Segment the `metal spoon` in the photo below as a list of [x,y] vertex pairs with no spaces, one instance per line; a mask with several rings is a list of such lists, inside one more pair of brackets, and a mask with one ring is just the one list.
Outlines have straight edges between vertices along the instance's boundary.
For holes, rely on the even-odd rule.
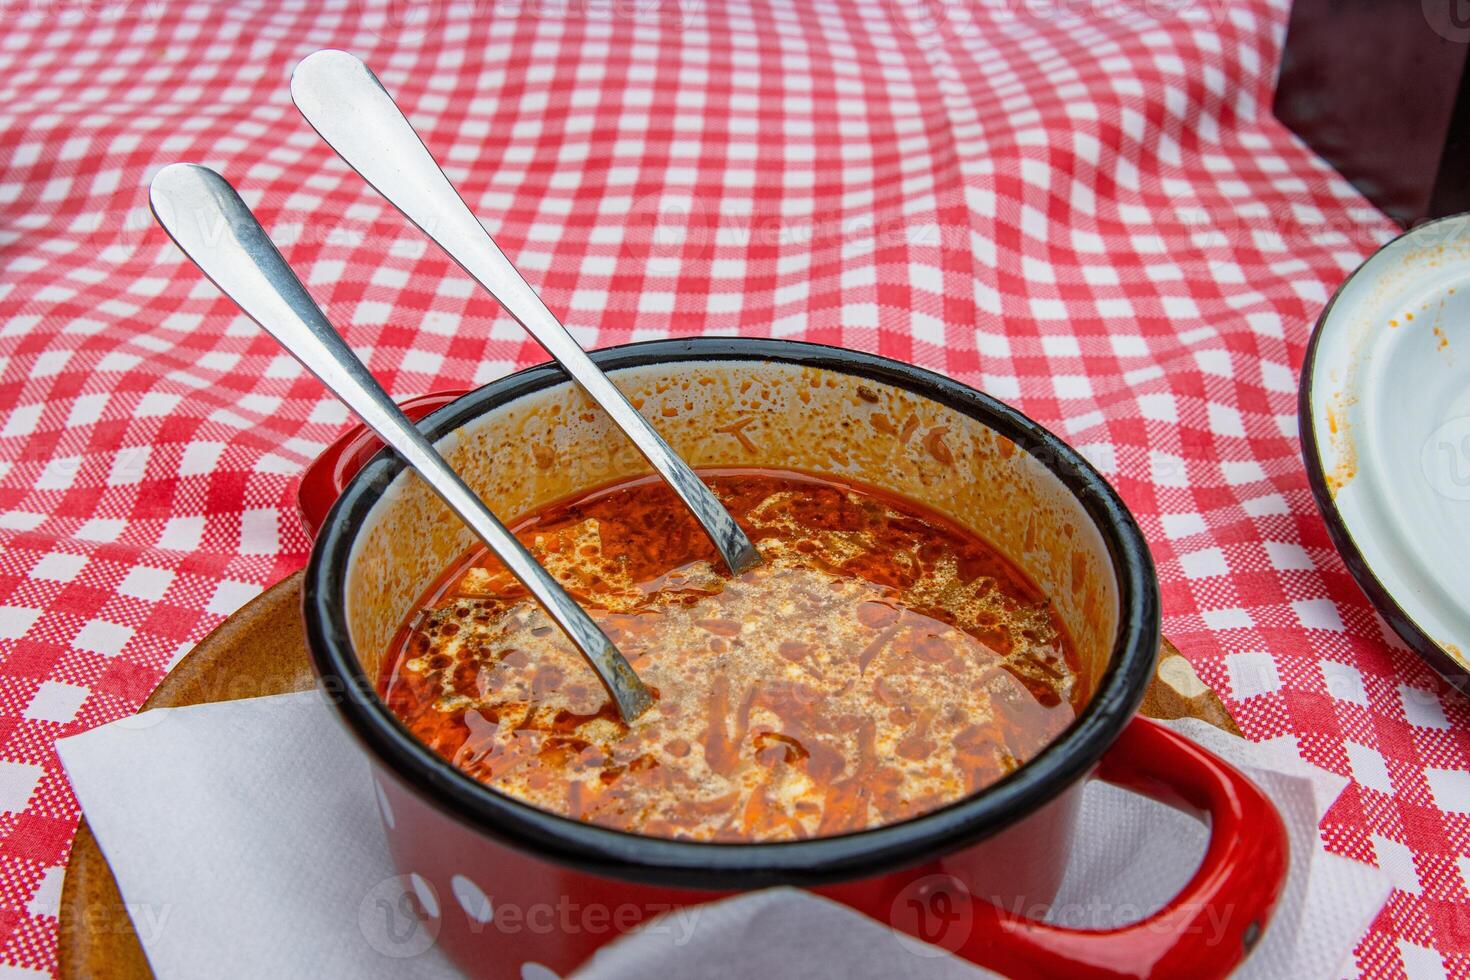
[[689,508],[714,543],[732,573],[738,574],[760,561],[759,552],[714,495],[594,363],[500,249],[451,184],[409,122],[371,70],[358,58],[339,50],[321,50],[305,58],[294,71],[291,84],[293,100],[305,118],[342,159],[437,244],[504,307],[608,414]]
[[375,380],[322,313],[232,186],[214,171],[193,164],[174,164],[163,169],[152,179],[150,201],[155,217],[178,246],[202,271],[408,463],[529,590],[594,668],[625,721],[631,722],[652,703],[652,696],[616,647],[559,583],[545,570],[450,467]]

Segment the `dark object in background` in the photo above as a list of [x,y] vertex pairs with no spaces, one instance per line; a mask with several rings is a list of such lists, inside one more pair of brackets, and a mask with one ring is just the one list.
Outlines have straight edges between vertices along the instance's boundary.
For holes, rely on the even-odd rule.
[[1429,218],[1470,210],[1470,78],[1465,71],[1470,50],[1470,0],[1294,0],[1273,108],[1275,115],[1393,219],[1406,227]]

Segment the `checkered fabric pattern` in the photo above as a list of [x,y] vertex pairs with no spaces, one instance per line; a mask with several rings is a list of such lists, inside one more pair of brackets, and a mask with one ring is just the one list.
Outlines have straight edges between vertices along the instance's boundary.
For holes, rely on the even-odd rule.
[[208,163],[235,182],[338,326],[396,395],[475,385],[545,358],[533,342],[320,143],[288,102],[289,68],[319,46],[350,48],[374,66],[507,252],[588,347],[663,336],[726,334],[797,337],[910,360],[996,394],[1066,436],[1109,476],[1138,516],[1161,570],[1167,631],[1253,739],[1293,738],[1311,760],[1354,781],[1321,828],[1329,848],[1387,869],[1398,889],[1345,968],[1367,974],[1470,975],[1470,711],[1387,631],[1344,570],[1310,498],[1296,439],[1296,380],[1311,324],[1334,287],[1392,228],[1268,115],[1285,0],[1186,0],[1165,4],[918,0],[893,4],[795,0],[572,0],[173,4],[164,0],[0,1],[0,648],[0,960],[4,977],[54,971],[58,896],[77,810],[52,740],[131,713],[170,666],[234,608],[304,562],[309,544],[293,512],[293,486],[304,464],[347,425],[343,410],[184,261],[148,216],[144,186],[159,166],[181,159]]

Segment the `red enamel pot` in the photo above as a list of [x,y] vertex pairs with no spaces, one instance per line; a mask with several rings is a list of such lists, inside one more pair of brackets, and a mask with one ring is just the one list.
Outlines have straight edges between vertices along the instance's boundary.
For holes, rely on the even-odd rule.
[[[1288,845],[1281,819],[1261,790],[1225,762],[1135,713],[1154,669],[1161,638],[1156,574],[1136,523],[1108,483],[1066,443],[1005,404],[934,373],[868,354],[786,341],[710,338],[629,345],[592,354],[685,459],[698,466],[756,465],[830,472],[917,498],[975,530],[1014,560],[1050,596],[1078,651],[1089,697],[1075,722],[1033,759],[993,786],[921,817],[857,833],[781,844],[712,844],[647,837],[582,823],[531,807],[469,778],[408,734],[375,691],[390,638],[430,583],[471,544],[467,531],[404,465],[361,433],[351,433],[325,452],[302,479],[301,514],[316,538],[303,586],[306,630],[318,681],[370,760],[387,839],[423,931],[472,976],[502,977],[569,972],[623,932],[669,923],[660,915],[751,889],[784,884],[806,888],[995,971],[1020,977],[1224,976],[1244,958],[1265,929],[1285,878]],[[531,368],[468,393],[430,395],[405,407],[495,512],[509,519],[573,492],[647,471],[645,462],[558,368]],[[1083,784],[1095,777],[1199,815],[1210,825],[1204,861],[1181,892],[1149,918],[1121,928],[1083,932],[1039,921],[1065,871]]]

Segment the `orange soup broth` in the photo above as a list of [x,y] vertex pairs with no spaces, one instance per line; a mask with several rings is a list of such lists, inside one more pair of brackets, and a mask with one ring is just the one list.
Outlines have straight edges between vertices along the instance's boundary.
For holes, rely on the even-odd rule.
[[1074,719],[1086,696],[1072,645],[1045,596],[1016,567],[972,532],[919,503],[877,489],[792,471],[713,468],[700,472],[766,559],[747,574],[731,578],[701,529],[664,483],[650,477],[611,485],[542,507],[511,529],[590,613],[657,695],[654,708],[625,726],[588,665],[502,565],[481,548],[470,552],[431,589],[392,643],[379,685],[388,706],[416,736],[468,774],[518,799],[571,818],[652,836],[717,841],[787,840],[846,833],[914,817],[985,788],[1036,754]]

